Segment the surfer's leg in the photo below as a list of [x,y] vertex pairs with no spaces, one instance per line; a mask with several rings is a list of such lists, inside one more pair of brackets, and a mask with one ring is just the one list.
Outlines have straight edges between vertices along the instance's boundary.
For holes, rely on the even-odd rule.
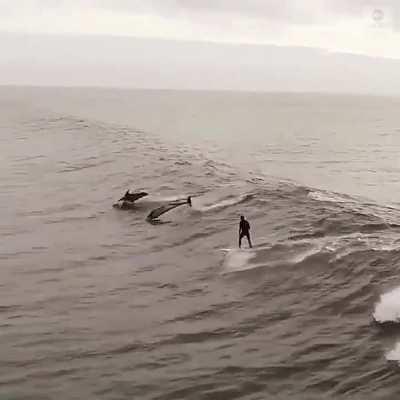
[[239,248],[241,248],[241,241],[242,243],[243,234],[240,234],[239,237]]
[[252,248],[252,244],[250,236],[250,234],[247,234],[247,238],[249,245],[250,248]]

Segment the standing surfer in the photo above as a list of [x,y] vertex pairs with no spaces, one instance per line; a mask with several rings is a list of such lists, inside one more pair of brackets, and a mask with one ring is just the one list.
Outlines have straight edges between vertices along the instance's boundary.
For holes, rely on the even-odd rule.
[[243,237],[246,237],[248,241],[250,249],[252,246],[250,235],[250,225],[248,221],[242,216],[240,217],[239,232],[239,248],[241,248],[241,242]]

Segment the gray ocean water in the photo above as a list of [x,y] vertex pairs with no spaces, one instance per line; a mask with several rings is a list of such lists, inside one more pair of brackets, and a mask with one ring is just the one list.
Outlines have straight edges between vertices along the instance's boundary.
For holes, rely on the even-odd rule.
[[[246,399],[395,399],[400,393],[400,327],[396,326],[400,316],[400,190],[399,177],[400,123],[398,115],[400,99],[309,94],[276,94],[2,87],[0,97],[0,399]],[[154,205],[193,194],[193,207],[180,207],[162,216],[163,224],[151,225],[144,219]],[[238,215],[243,214],[251,221],[254,250],[237,250]],[[118,210],[111,207],[127,189],[148,191],[148,197],[138,201],[135,210]]]

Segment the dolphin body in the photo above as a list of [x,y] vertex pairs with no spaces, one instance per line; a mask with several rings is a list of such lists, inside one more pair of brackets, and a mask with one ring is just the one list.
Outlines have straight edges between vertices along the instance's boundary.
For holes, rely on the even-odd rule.
[[128,189],[121,199],[118,200],[121,201],[126,201],[133,202],[139,199],[148,195],[148,193],[144,192],[130,193]]
[[[183,200],[176,200],[172,201],[153,209],[147,217],[147,221],[155,221],[163,214],[173,209],[182,205],[189,204],[189,206],[192,206],[191,195],[187,199]],[[140,199],[149,195],[147,192],[137,192],[131,193],[128,189],[123,196],[112,207],[124,210],[131,209],[135,209],[135,202]]]
[[191,197],[190,195],[186,200],[179,200],[168,203],[151,211],[147,217],[146,220],[150,222],[154,222],[156,220],[163,214],[167,212],[180,206],[188,204],[191,208],[192,204]]
[[131,193],[127,190],[123,197],[122,197],[118,200],[119,201],[112,206],[115,208],[126,209],[130,209],[134,208],[135,204],[134,204],[136,200],[138,200],[148,195],[149,194],[145,192],[141,192]]

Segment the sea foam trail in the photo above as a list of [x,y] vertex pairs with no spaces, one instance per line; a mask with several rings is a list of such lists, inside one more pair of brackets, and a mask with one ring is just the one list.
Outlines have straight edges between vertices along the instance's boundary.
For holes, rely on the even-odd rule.
[[[394,322],[400,322],[400,287],[382,295],[379,302],[376,306],[373,315],[374,319],[379,323]],[[399,348],[399,355],[400,353],[400,346]]]
[[199,211],[205,212],[228,207],[238,204],[250,199],[252,195],[247,194],[241,196],[228,198],[223,200],[218,201],[215,203],[211,204],[207,204],[201,205],[200,201],[196,204],[197,203],[193,203],[193,208]]
[[263,246],[250,249],[223,249],[226,253],[223,265],[223,273],[238,272],[263,267],[275,267],[281,265],[293,265],[300,264],[308,258],[321,252],[321,247],[316,246],[297,248],[296,247],[288,248],[284,247],[278,250],[268,246]]
[[308,197],[309,197],[315,200],[324,202],[345,203],[352,203],[356,201],[350,197],[344,194],[341,194],[328,191],[316,190],[314,190],[309,192]]

